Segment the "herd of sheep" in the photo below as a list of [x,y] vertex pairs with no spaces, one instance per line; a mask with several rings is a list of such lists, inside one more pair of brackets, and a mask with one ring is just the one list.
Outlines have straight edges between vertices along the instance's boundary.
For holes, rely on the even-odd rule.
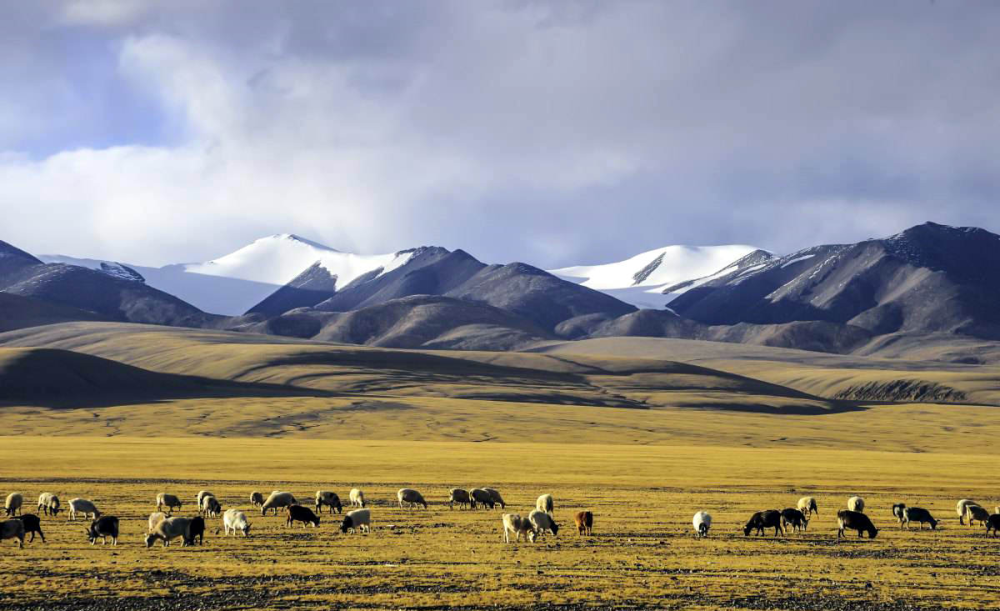
[[[155,499],[156,511],[149,516],[145,543],[148,548],[159,540],[164,547],[179,538],[184,546],[203,542],[206,527],[205,518],[221,518],[225,534],[249,536],[251,525],[245,512],[232,508],[223,512],[221,503],[212,492],[201,490],[195,498],[197,515],[193,517],[172,516],[185,505],[178,495],[159,493]],[[300,504],[292,493],[275,490],[266,497],[258,490],[251,493],[250,504],[262,514],[284,512],[286,527],[299,523],[319,527],[324,506],[331,513],[343,514],[339,529],[344,533],[370,533],[373,515],[362,490],[355,488],[347,495],[351,510],[346,513],[337,493],[321,490],[315,493],[314,510]],[[525,540],[533,542],[549,533],[557,537],[559,529],[554,517],[554,499],[549,493],[538,497],[534,509],[525,517],[512,513],[501,514],[504,542]],[[807,529],[809,522],[819,511],[814,497],[802,497],[794,508],[764,510],[754,513],[742,529],[746,537],[753,531],[760,536],[773,527],[775,536],[786,534],[789,527],[795,531]],[[7,520],[0,522],[0,540],[16,539],[19,547],[23,547],[26,535],[31,533],[31,543],[38,534],[45,541],[39,515],[21,513],[25,497],[20,493],[11,493],[6,497],[4,508]],[[79,516],[92,520],[86,532],[91,545],[100,537],[103,545],[109,539],[116,546],[119,535],[119,518],[103,514],[90,499],[74,498],[67,503],[70,522]],[[847,500],[847,508],[837,512],[838,538],[843,537],[845,530],[854,530],[861,538],[866,532],[872,540],[879,532],[865,512],[865,501],[857,495]],[[460,489],[450,489],[448,504],[450,508],[507,508],[500,492],[492,488]],[[992,514],[974,501],[964,498],[955,506],[960,523],[971,527],[978,523],[985,527],[987,536],[1000,533],[1000,506]],[[903,529],[912,523],[936,529],[938,522],[928,510],[899,503],[892,506],[892,513]],[[429,507],[421,492],[411,488],[402,488],[397,493],[399,508]],[[54,517],[63,509],[58,496],[45,492],[38,497],[38,513]],[[697,538],[708,537],[712,525],[712,516],[705,510],[694,514],[692,524]],[[592,535],[594,516],[589,510],[575,513],[575,524],[579,535]]]

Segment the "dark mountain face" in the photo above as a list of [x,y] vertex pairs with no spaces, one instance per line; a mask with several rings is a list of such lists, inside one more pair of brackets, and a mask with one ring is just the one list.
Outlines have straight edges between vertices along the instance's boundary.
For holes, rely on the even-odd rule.
[[668,305],[682,316],[710,325],[759,324],[781,324],[799,321],[821,321],[853,325],[872,334],[949,332],[960,332],[989,338],[1000,337],[1000,310],[995,305],[1000,297],[1000,237],[980,229],[956,228],[927,223],[892,237],[849,245],[832,245],[810,248],[770,262],[759,268],[733,272],[684,293]]
[[96,314],[71,307],[48,303],[34,299],[0,292],[0,332],[4,332],[24,328],[56,323],[80,321],[100,321],[108,319]]
[[336,293],[337,278],[317,262],[287,284],[283,286],[249,310],[247,314],[260,314],[270,317],[277,316],[294,309],[302,307],[312,307],[331,297]]
[[0,279],[29,267],[42,264],[40,260],[26,252],[21,250],[6,242],[0,241]]

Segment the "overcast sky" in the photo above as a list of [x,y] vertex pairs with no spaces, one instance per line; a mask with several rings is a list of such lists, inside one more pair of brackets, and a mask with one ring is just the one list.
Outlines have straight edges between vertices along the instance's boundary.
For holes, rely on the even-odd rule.
[[526,261],[545,267],[614,260],[663,245],[746,243],[785,253],[807,245],[887,235],[926,220],[1000,230],[1000,2],[937,0],[836,2],[590,1],[566,2],[413,0],[334,2],[91,0],[31,2],[0,0],[0,238],[27,250],[155,264],[212,258],[264,235],[290,231],[350,252],[380,253],[428,243],[463,249],[488,262]]

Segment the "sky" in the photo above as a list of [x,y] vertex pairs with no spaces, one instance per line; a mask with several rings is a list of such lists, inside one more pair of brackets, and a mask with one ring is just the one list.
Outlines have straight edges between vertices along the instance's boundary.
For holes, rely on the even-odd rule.
[[0,238],[30,252],[103,258],[148,265],[211,259],[265,235],[292,232],[348,252],[381,253],[427,244],[464,249],[486,262],[526,261],[545,268],[612,261],[665,245],[751,244],[784,254],[809,245],[885,236],[926,220],[1000,230],[1000,51],[1000,3],[956,0],[810,1],[447,1],[82,0],[0,1]]

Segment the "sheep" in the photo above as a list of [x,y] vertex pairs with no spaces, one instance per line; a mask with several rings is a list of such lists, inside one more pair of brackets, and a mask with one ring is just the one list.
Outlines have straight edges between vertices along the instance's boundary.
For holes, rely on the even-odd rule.
[[246,514],[234,508],[227,510],[223,516],[223,523],[227,537],[230,533],[230,530],[235,537],[237,531],[242,532],[244,537],[248,537],[251,526],[248,522]]
[[853,511],[859,513],[864,513],[865,502],[861,497],[857,496],[853,496],[848,499],[847,504],[848,510]]
[[936,530],[936,526],[938,522],[926,509],[918,507],[905,507],[903,512],[904,516],[903,523],[908,530],[910,522],[915,522],[919,524],[921,530],[924,523],[929,523],[932,530]]
[[357,488],[353,488],[349,494],[349,500],[352,507],[357,507],[364,508],[366,505],[363,491]]
[[287,516],[286,521],[286,526],[292,526],[293,522],[301,522],[304,529],[307,523],[311,524],[315,527],[319,527],[320,523],[320,518],[310,509],[297,504],[286,507],[285,510]]
[[273,491],[261,507],[261,516],[266,515],[268,510],[273,510],[275,516],[277,515],[278,509],[287,507],[298,503],[294,496],[288,492]]
[[108,537],[111,537],[113,545],[116,546],[119,533],[119,518],[112,516],[102,516],[92,521],[90,527],[86,530],[88,538],[93,546],[99,536],[102,540],[102,545],[105,545]]
[[221,505],[214,495],[207,495],[202,498],[202,504],[198,513],[211,517],[216,517],[220,516],[222,512]]
[[536,501],[536,509],[543,512],[548,513],[551,517],[553,514],[554,504],[552,494],[542,494]]
[[265,500],[261,492],[257,491],[253,491],[250,496],[250,502],[253,507],[258,507],[262,506]]
[[550,513],[536,509],[529,514],[528,519],[532,526],[535,532],[534,538],[542,537],[547,531],[550,532],[557,537],[559,528]]
[[449,491],[449,505],[452,510],[454,505],[457,502],[461,508],[471,504],[471,499],[468,491],[460,488],[454,488]]
[[315,508],[317,512],[321,512],[323,505],[329,507],[329,513],[333,513],[335,509],[337,513],[342,513],[342,505],[338,495],[336,493],[327,491],[317,491],[315,499]]
[[966,505],[966,517],[968,520],[970,527],[973,527],[975,522],[979,522],[984,525],[988,519],[990,514],[982,507],[976,504]]
[[989,537],[991,530],[995,538],[1000,530],[1000,512],[998,512],[990,516],[989,517],[986,523],[986,536]]
[[692,522],[697,538],[707,537],[711,528],[712,520],[712,516],[708,513],[704,511],[700,511],[694,514]]
[[197,538],[200,545],[204,544],[203,540],[206,524],[203,517],[197,516],[192,518],[188,526],[187,532],[185,535],[185,543],[188,545],[194,545],[195,538]]
[[484,508],[488,506],[492,510],[495,506],[495,502],[490,494],[485,489],[477,488],[470,491],[471,506],[474,510],[481,504]]
[[397,497],[401,510],[405,502],[410,509],[417,505],[422,505],[426,509],[428,508],[428,504],[424,499],[420,492],[414,489],[404,488],[397,491]]
[[501,509],[505,509],[505,502],[501,495],[496,489],[484,487],[483,489],[489,494],[495,505],[500,505]]
[[68,521],[75,521],[77,514],[83,514],[83,518],[92,518],[96,520],[101,516],[101,512],[97,509],[93,502],[86,499],[78,498],[74,498],[69,501],[69,516]]
[[41,522],[39,517],[34,514],[25,514],[17,518],[24,524],[25,534],[31,533],[31,537],[30,542],[33,542],[36,533],[41,537],[43,544],[45,541],[45,536],[41,529]]
[[957,502],[956,509],[960,522],[960,524],[965,525],[964,519],[966,514],[966,507],[971,504],[972,505],[978,505],[978,503],[972,500],[968,499],[963,499]]
[[903,503],[897,503],[892,506],[892,512],[894,516],[898,521],[901,529],[902,529],[906,518],[905,517],[906,505]]
[[60,509],[60,501],[58,497],[51,493],[44,492],[40,494],[38,501],[38,511],[42,511],[44,515],[49,515],[56,516]]
[[522,517],[518,514],[505,514],[502,515],[502,520],[504,531],[504,539],[505,543],[509,543],[509,538],[512,533],[515,537],[515,542],[519,542],[522,533],[527,540],[533,541],[535,533],[534,529],[531,523],[528,519]]
[[182,546],[188,545],[188,534],[192,519],[183,517],[171,517],[160,521],[150,533],[145,538],[146,547],[150,548],[156,540],[161,540],[163,547],[169,546],[171,540],[181,536],[182,540]]
[[205,490],[200,490],[196,497],[196,507],[201,508],[202,506],[203,498],[206,496],[216,496],[212,492]]
[[356,532],[354,531],[371,533],[371,516],[370,509],[359,509],[348,512],[345,516],[339,530],[343,533]]
[[799,499],[797,505],[797,509],[810,519],[814,513],[818,515],[818,509],[815,497],[807,496]]
[[840,510],[837,515],[838,517],[838,539],[846,536],[843,532],[847,529],[856,530],[860,539],[866,531],[869,535],[869,539],[873,539],[877,536],[878,530],[873,524],[868,516],[860,512],[849,510]]
[[148,521],[148,528],[147,533],[150,533],[154,531],[157,525],[168,517],[165,513],[161,512],[155,512],[150,514]]
[[179,509],[182,507],[182,501],[175,495],[161,492],[156,495],[156,508],[158,512],[165,506],[167,507],[168,513],[172,513],[175,507]]
[[10,517],[16,514],[21,515],[21,508],[23,504],[23,494],[14,492],[8,495],[5,501],[5,516]]
[[792,525],[793,531],[803,530],[803,531],[807,530],[808,524],[808,520],[802,512],[795,508],[787,508],[782,510],[782,527],[787,530],[788,525]]
[[593,514],[589,511],[582,511],[575,514],[575,522],[579,535],[592,535],[593,519]]
[[744,535],[749,536],[750,532],[756,530],[757,536],[763,536],[764,532],[766,528],[775,528],[775,538],[780,533],[785,534],[782,524],[782,514],[777,510],[766,510],[754,513],[744,527]]
[[23,549],[25,534],[25,525],[21,520],[17,519],[0,521],[0,541],[8,539],[18,539],[17,543],[19,548]]

